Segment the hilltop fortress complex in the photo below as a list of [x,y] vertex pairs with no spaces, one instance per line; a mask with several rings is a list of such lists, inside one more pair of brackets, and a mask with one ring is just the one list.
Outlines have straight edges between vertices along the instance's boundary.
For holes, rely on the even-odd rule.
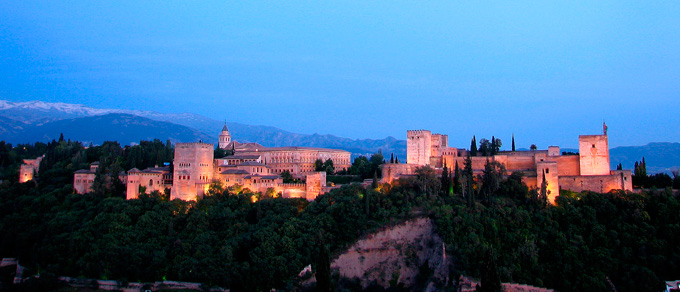
[[[632,174],[630,170],[611,170],[610,165],[608,139],[606,125],[602,135],[579,135],[579,153],[575,155],[562,155],[558,146],[551,146],[546,150],[512,151],[503,151],[490,157],[480,156],[474,156],[470,157],[474,175],[481,174],[487,161],[496,161],[504,165],[507,173],[519,172],[523,173],[523,182],[531,188],[537,188],[541,185],[544,178],[547,183],[548,202],[554,203],[560,189],[578,192],[585,191],[606,192],[616,189],[632,191]],[[446,165],[450,170],[457,165],[462,169],[468,154],[467,149],[448,147],[448,135],[434,134],[427,130],[409,130],[407,134],[407,164],[386,164],[382,166],[383,182],[391,182],[400,177],[414,175],[417,167],[429,166],[439,171]]]
[[[325,172],[316,172],[314,164],[317,159],[332,160],[336,169],[350,168],[351,162],[350,152],[342,150],[302,147],[265,147],[256,143],[240,143],[232,140],[230,132],[225,124],[220,134],[218,148],[226,150],[233,150],[235,154],[219,158],[214,158],[214,145],[200,142],[194,143],[176,143],[175,148],[172,172],[170,167],[154,167],[141,170],[134,168],[118,176],[126,185],[126,199],[133,199],[138,197],[142,188],[147,192],[171,190],[170,199],[195,200],[205,195],[211,183],[218,181],[225,187],[239,185],[252,191],[265,193],[271,191],[283,197],[313,199],[327,191]],[[78,170],[74,176],[74,188],[77,193],[86,193],[91,191],[98,164],[94,162],[88,170]],[[294,177],[305,179],[305,183],[284,183],[280,173],[287,171]]]
[[[218,147],[234,154],[220,158],[214,158],[214,145],[205,143],[176,143],[172,170],[169,166],[148,168],[144,170],[134,168],[118,176],[126,185],[127,200],[137,198],[142,190],[149,192],[171,190],[170,199],[195,200],[205,195],[211,183],[218,181],[225,187],[240,185],[255,192],[273,192],[283,197],[313,200],[330,189],[326,183],[326,173],[315,171],[315,160],[332,160],[336,169],[346,169],[351,166],[350,153],[342,150],[301,147],[265,147],[256,143],[240,143],[232,140],[226,123],[220,134]],[[452,170],[457,164],[462,170],[469,156],[474,176],[483,173],[487,161],[496,161],[504,166],[507,174],[518,172],[523,174],[522,180],[529,188],[540,188],[544,179],[547,184],[546,190],[549,202],[554,204],[560,190],[606,192],[617,189],[632,191],[632,174],[630,170],[611,170],[606,125],[602,135],[579,135],[579,154],[563,155],[558,146],[550,146],[547,150],[501,151],[491,156],[470,156],[467,149],[448,147],[448,135],[434,134],[427,130],[407,130],[407,164],[389,163],[381,165],[382,183],[391,183],[398,178],[415,175],[417,168],[428,166],[434,168],[437,173],[441,173],[445,165]],[[74,188],[77,193],[91,192],[98,165],[95,161],[89,169],[76,171],[74,177]],[[30,180],[39,165],[39,160],[26,160],[19,177],[22,182]],[[298,178],[304,179],[306,183],[284,183],[281,174],[286,171]]]

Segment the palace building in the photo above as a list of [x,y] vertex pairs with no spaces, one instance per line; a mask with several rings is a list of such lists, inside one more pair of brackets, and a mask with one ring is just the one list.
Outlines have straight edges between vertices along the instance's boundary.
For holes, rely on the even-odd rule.
[[[326,185],[326,173],[315,171],[314,162],[319,159],[323,161],[329,160],[333,161],[335,169],[347,169],[351,164],[349,152],[342,150],[301,147],[265,147],[256,143],[240,143],[232,140],[226,123],[220,134],[218,148],[234,151],[233,155],[218,158],[214,157],[214,145],[200,142],[194,143],[176,143],[172,168],[168,166],[159,167],[157,166],[141,170],[134,168],[119,177],[126,185],[126,199],[136,199],[142,191],[147,192],[170,190],[170,199],[195,200],[202,197],[206,194],[211,183],[218,182],[227,187],[238,185],[256,192],[273,192],[283,197],[313,200],[320,194],[324,193],[329,189]],[[81,194],[91,192],[98,163],[92,163],[89,170],[78,170],[74,175],[74,191]],[[280,173],[287,171],[294,177],[303,179],[306,183],[284,183]]]

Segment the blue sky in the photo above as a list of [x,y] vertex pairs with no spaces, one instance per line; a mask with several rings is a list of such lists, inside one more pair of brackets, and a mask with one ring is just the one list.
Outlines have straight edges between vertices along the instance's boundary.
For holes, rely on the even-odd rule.
[[611,146],[640,145],[655,141],[680,141],[680,1],[489,1],[482,3],[470,1],[333,1],[247,2],[251,1],[32,1],[2,1],[0,9],[0,99],[15,101],[43,100],[84,104],[93,107],[153,110],[163,112],[192,112],[220,120],[275,126],[292,132],[331,134],[353,138],[405,137],[406,129],[424,129],[449,134],[451,146],[468,147],[471,136],[501,138],[509,148],[511,133],[515,134],[518,147],[557,145],[576,148],[578,135],[600,133],[603,119],[608,122]]

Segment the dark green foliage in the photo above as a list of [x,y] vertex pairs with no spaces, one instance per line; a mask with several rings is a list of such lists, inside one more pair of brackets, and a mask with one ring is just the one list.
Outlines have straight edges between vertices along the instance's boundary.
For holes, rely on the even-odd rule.
[[[375,173],[377,173],[378,177],[381,177],[379,168],[381,164],[385,163],[383,155],[380,153],[374,153],[370,158],[370,159],[364,156],[360,156],[354,159],[352,166],[346,172],[351,175],[359,175],[363,179],[367,179],[372,178]],[[398,157],[395,161],[395,163],[398,163]]]
[[324,164],[324,162],[320,159],[318,159],[314,161],[315,171],[325,171]]
[[451,176],[447,166],[445,162],[442,172],[441,179],[441,188],[443,192],[444,195],[448,195],[452,193],[452,187]]
[[299,183],[302,181],[298,179],[295,179],[287,169],[280,174],[281,178],[282,176],[283,183]]
[[642,161],[636,161],[634,167],[632,178],[633,187],[636,188],[666,188],[668,187],[678,189],[680,188],[680,178],[677,170],[673,172],[673,178],[669,175],[665,173],[659,173],[651,175],[647,174],[645,158],[643,156]]
[[[247,191],[215,193],[196,202],[170,201],[161,193],[145,194],[134,200],[124,200],[116,195],[114,177],[107,185],[106,176],[124,168],[132,151],[111,142],[85,149],[80,143],[65,141],[18,148],[0,144],[6,170],[22,157],[34,158],[45,153],[37,183],[20,184],[10,178],[0,186],[0,257],[16,257],[34,273],[40,273],[42,282],[31,282],[27,289],[58,288],[58,283],[49,281],[50,275],[152,282],[164,279],[197,282],[229,288],[234,291],[295,290],[296,276],[309,263],[323,276],[328,262],[362,236],[390,224],[424,214],[434,219],[438,233],[445,242],[448,255],[456,260],[451,271],[483,279],[482,289],[497,287],[498,281],[524,283],[566,291],[602,291],[611,289],[607,279],[620,291],[661,291],[665,280],[679,278],[680,254],[680,200],[670,189],[639,194],[619,192],[605,194],[564,192],[557,199],[557,206],[544,206],[537,190],[530,190],[522,182],[522,173],[513,173],[504,180],[502,166],[490,161],[481,176],[473,177],[470,156],[461,171],[456,165],[453,185],[459,184],[461,196],[444,195],[440,190],[444,183],[431,168],[420,168],[415,176],[398,180],[393,184],[367,189],[358,184],[349,185],[320,196],[313,202],[297,199],[274,199]],[[102,183],[93,193],[84,195],[72,194],[73,171],[87,167],[92,161],[100,161]],[[155,163],[170,146],[151,142],[140,149],[158,149],[133,160],[141,165]],[[377,169],[383,158],[377,155],[371,159],[356,159],[356,169]],[[318,288],[333,289],[334,285],[357,287],[355,282],[330,278],[328,287],[322,281]],[[432,271],[422,265],[417,287],[425,286]],[[393,290],[410,290],[394,280]],[[253,204],[253,196],[260,198]]]
[[482,138],[479,143],[480,144],[478,152],[483,156],[488,156],[492,154],[492,150],[491,143],[488,139],[484,138]]
[[329,159],[324,162],[322,168],[324,169],[321,171],[325,171],[328,175],[331,175],[335,173],[335,168],[331,159]]
[[610,279],[619,291],[659,291],[663,289],[662,279],[671,279],[680,276],[677,269],[671,268],[680,263],[680,250],[677,246],[680,237],[675,230],[680,223],[677,213],[680,203],[677,197],[668,192],[657,192],[650,194],[638,194],[614,192],[606,194],[589,193],[577,194],[564,194],[558,198],[558,207],[541,207],[531,203],[522,203],[518,197],[514,200],[499,197],[487,205],[477,204],[474,209],[455,205],[443,205],[436,216],[438,232],[448,244],[448,248],[459,261],[458,267],[464,274],[483,277],[485,267],[484,251],[493,245],[497,255],[496,264],[502,282],[524,283],[566,291],[602,291],[610,289],[605,277]]
[[496,256],[493,247],[487,249],[485,257],[483,263],[481,279],[481,287],[476,291],[483,292],[498,292],[502,291],[501,282],[500,276],[498,271],[498,267],[496,263]]

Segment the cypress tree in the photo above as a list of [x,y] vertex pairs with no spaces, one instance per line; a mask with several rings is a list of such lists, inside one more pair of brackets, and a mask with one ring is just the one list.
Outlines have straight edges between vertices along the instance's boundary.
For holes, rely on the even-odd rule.
[[515,144],[514,132],[512,135],[512,150],[513,152],[516,151]]
[[477,147],[476,136],[475,138],[474,134],[471,142],[470,151],[470,155],[472,156],[476,156],[477,154]]
[[328,248],[322,240],[322,244],[316,263],[316,281],[317,279],[316,291],[323,292],[329,292],[334,290],[332,286],[331,273],[331,267],[330,252]]
[[454,192],[456,193],[460,193],[460,171],[459,166],[457,161],[456,160],[454,174],[453,178],[453,182]]
[[396,164],[399,164],[398,156],[396,156],[395,161]]
[[502,291],[502,287],[501,282],[500,275],[498,271],[498,267],[495,260],[495,253],[493,247],[490,247],[487,251],[484,259],[483,264],[481,279],[481,288],[476,291],[491,292],[498,292]]
[[395,154],[391,153],[390,164],[393,164],[394,162],[394,155]]
[[474,182],[471,157],[468,153],[466,158],[463,172],[463,176],[464,192],[466,195],[467,202],[469,207],[474,206]]
[[442,173],[441,182],[441,187],[445,195],[449,195],[450,193],[451,182],[450,181],[450,176],[448,168],[446,163],[445,161]]
[[496,141],[495,136],[492,136],[491,145],[491,154],[492,156],[496,154]]
[[374,189],[378,187],[377,173],[377,170],[376,170],[373,175],[372,184],[371,188],[372,187]]

